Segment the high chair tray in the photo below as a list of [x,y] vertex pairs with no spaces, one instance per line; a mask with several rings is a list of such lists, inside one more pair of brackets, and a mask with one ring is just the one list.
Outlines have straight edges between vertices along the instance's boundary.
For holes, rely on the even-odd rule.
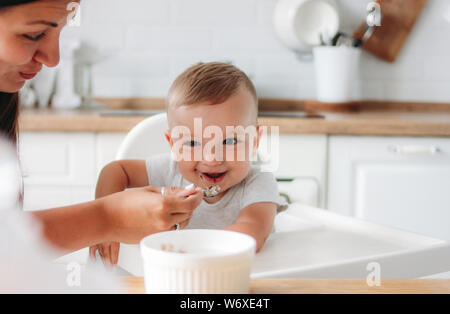
[[252,268],[252,278],[366,278],[377,270],[382,278],[414,278],[450,271],[450,244],[445,241],[356,219],[335,214],[329,211],[305,206],[298,204],[292,204],[287,211],[277,215],[275,224],[276,232],[270,236],[262,250],[256,255]]
[[[251,278],[365,278],[376,270],[382,278],[415,278],[450,271],[450,244],[445,241],[360,220],[335,214],[329,211],[298,204],[292,204],[287,211],[277,215],[275,222],[275,232],[269,237],[261,251],[256,254],[252,267]],[[135,276],[143,276],[142,262],[138,245],[120,245],[119,267]]]

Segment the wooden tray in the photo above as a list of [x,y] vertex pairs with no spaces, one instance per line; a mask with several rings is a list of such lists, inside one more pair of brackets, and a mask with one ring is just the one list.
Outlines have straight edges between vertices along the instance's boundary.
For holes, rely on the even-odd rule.
[[256,255],[252,267],[251,278],[366,278],[370,272],[369,266],[375,264],[380,267],[381,278],[409,279],[432,275],[446,272],[450,270],[450,243],[445,241],[345,216],[295,203],[290,205],[288,210],[277,215],[275,223],[275,233],[270,236],[261,251]]

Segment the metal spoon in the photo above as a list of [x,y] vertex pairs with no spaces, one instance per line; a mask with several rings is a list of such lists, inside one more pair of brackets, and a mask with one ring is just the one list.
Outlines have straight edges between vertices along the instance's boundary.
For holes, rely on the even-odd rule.
[[[219,185],[216,185],[209,187],[202,190],[204,197],[210,198],[213,197],[217,196],[220,193],[221,189]],[[192,184],[188,186],[184,189],[192,189],[194,186],[194,184]]]
[[210,187],[209,188],[203,189],[203,194],[204,196],[209,198],[217,196],[220,192],[221,190],[220,186],[216,185]]

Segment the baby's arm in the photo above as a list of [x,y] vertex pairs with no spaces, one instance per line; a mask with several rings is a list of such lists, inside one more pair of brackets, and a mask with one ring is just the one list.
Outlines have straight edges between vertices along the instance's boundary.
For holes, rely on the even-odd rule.
[[128,188],[143,187],[149,185],[146,168],[146,164],[144,160],[122,160],[116,161],[110,163],[104,167],[99,176],[96,189],[96,198],[100,198],[113,193],[120,192]]
[[277,206],[275,203],[265,202],[255,203],[248,206],[241,210],[237,220],[233,225],[223,228],[227,230],[239,232],[252,236],[256,241],[256,251],[259,252],[268,237],[272,231],[275,216],[277,212]]
[[[100,173],[96,189],[96,199],[115,193],[123,191],[128,188],[142,187],[149,185],[146,169],[145,161],[137,160],[122,160],[112,162],[105,166]],[[89,250],[91,258],[95,260],[96,251],[98,250],[103,261],[108,268],[117,264],[120,246],[120,244],[116,242],[109,242],[91,246]]]

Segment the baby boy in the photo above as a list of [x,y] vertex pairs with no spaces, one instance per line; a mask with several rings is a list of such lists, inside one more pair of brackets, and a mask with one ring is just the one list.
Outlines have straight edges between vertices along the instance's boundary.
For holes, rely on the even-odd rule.
[[[176,228],[198,229],[202,228],[230,230],[247,234],[253,237],[257,244],[257,252],[261,249],[272,230],[276,213],[286,208],[286,204],[279,195],[276,179],[271,172],[263,172],[252,164],[263,131],[257,126],[258,100],[254,85],[244,72],[229,64],[217,62],[197,64],[189,68],[176,79],[170,88],[166,102],[169,130],[164,134],[171,147],[171,153],[151,157],[147,160],[128,160],[116,161],[106,166],[100,175],[97,186],[96,197],[102,197],[114,191],[114,181],[128,182],[126,188],[143,186],[180,187],[196,186],[206,190],[205,196],[202,202],[187,219],[178,223]],[[103,243],[89,248],[92,257],[97,249],[107,265],[117,264],[119,243]]]

